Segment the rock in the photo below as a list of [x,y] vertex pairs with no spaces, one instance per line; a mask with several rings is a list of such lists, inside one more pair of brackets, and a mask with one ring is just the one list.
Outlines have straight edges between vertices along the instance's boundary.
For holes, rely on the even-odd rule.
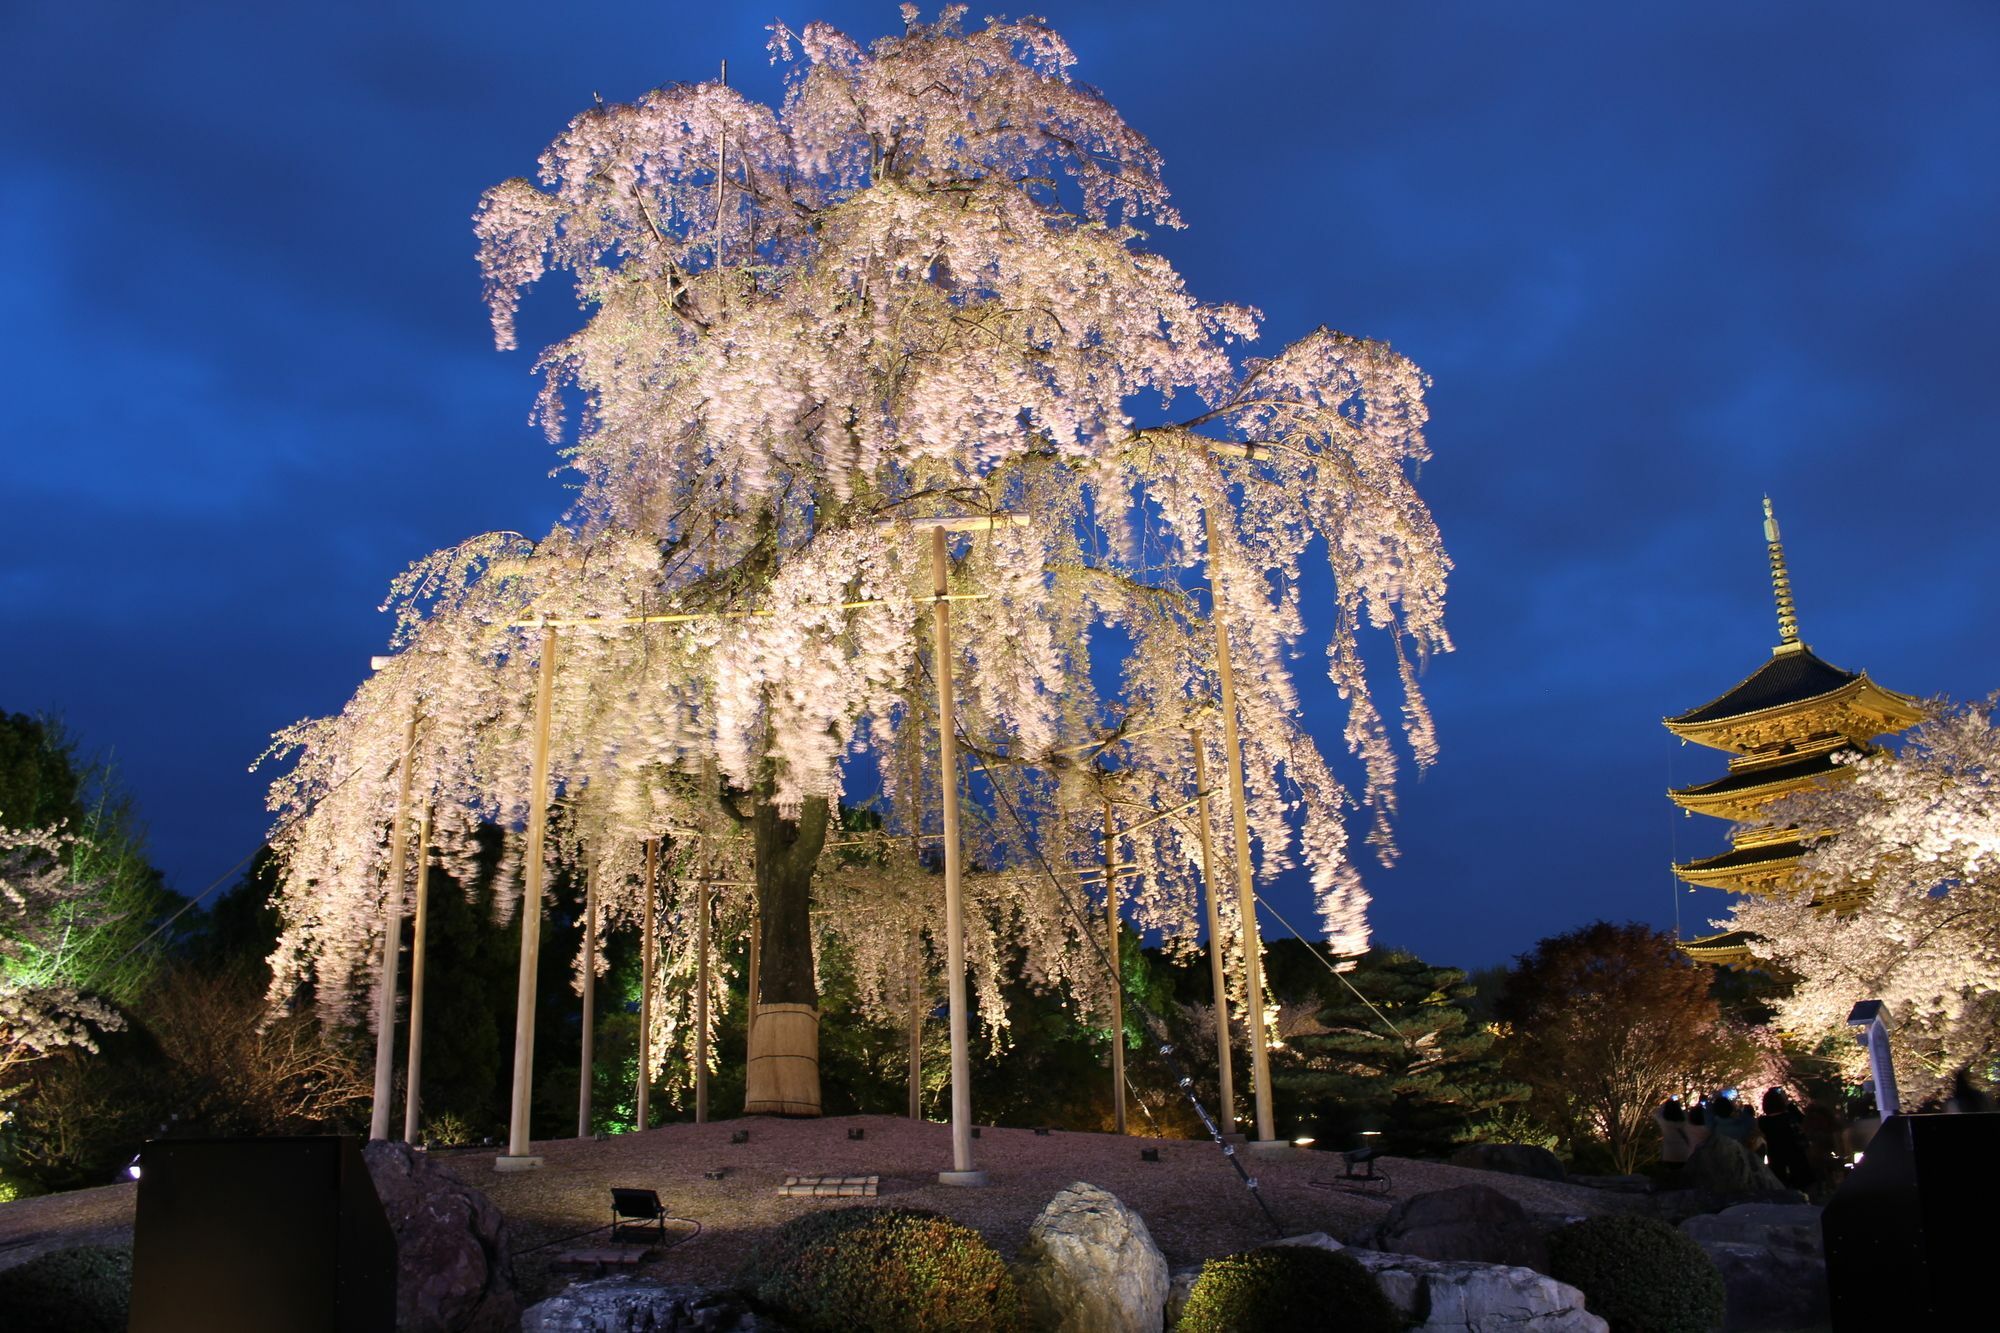
[[1716,1214],[1693,1217],[1681,1224],[1681,1230],[1701,1245],[1723,1276],[1727,1297],[1726,1330],[1777,1330],[1822,1327],[1829,1320],[1829,1299],[1820,1222],[1820,1209],[1810,1205],[1747,1204],[1730,1207]]
[[1747,1195],[1786,1194],[1786,1188],[1770,1170],[1745,1147],[1726,1137],[1711,1134],[1691,1155],[1684,1169],[1682,1183],[1695,1191],[1715,1196],[1738,1197]]
[[1613,1193],[1643,1195],[1653,1193],[1655,1189],[1655,1182],[1647,1176],[1634,1174],[1614,1175],[1572,1175],[1568,1176],[1568,1183]]
[[737,1295],[685,1285],[670,1285],[619,1276],[574,1284],[557,1295],[528,1308],[521,1316],[520,1333],[778,1333],[782,1326],[754,1313]]
[[1165,1328],[1170,1330],[1176,1327],[1202,1269],[1201,1264],[1173,1270],[1170,1275],[1169,1291],[1165,1309]]
[[1084,1182],[1074,1182],[1055,1196],[1032,1225],[1016,1269],[1024,1302],[1034,1317],[1032,1326],[1058,1333],[1159,1333],[1170,1287],[1166,1261],[1141,1218],[1109,1192]]
[[400,1333],[510,1333],[517,1325],[519,1310],[510,1275],[510,1261],[502,1214],[482,1192],[463,1183],[403,1142],[377,1141],[366,1144],[364,1158],[396,1241],[398,1261],[396,1327]]
[[1587,1311],[1582,1292],[1527,1268],[1456,1261],[1435,1261],[1409,1255],[1350,1248],[1346,1252],[1370,1270],[1386,1295],[1412,1322],[1412,1333],[1608,1333],[1605,1321]]
[[1517,1201],[1488,1186],[1475,1184],[1417,1194],[1398,1203],[1372,1234],[1371,1243],[1375,1249],[1439,1260],[1458,1260],[1547,1270],[1548,1264],[1547,1243]]
[[1471,1144],[1458,1149],[1449,1160],[1450,1165],[1468,1168],[1501,1172],[1560,1182],[1565,1180],[1566,1174],[1561,1163],[1550,1150],[1531,1145],[1513,1144]]

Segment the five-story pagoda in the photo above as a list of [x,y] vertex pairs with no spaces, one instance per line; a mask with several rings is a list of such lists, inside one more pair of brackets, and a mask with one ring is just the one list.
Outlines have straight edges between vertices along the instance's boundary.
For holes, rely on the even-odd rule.
[[[1875,685],[1865,672],[1850,672],[1823,661],[1801,640],[1779,531],[1768,496],[1764,499],[1764,526],[1781,636],[1770,660],[1719,698],[1663,722],[1677,737],[1731,753],[1725,777],[1669,792],[1670,798],[1686,810],[1737,822],[1730,851],[1673,866],[1676,876],[1691,885],[1737,893],[1769,893],[1782,887],[1793,873],[1806,846],[1797,828],[1746,829],[1741,826],[1763,807],[1810,784],[1840,777],[1846,769],[1839,756],[1872,752],[1874,738],[1903,731],[1922,717],[1915,699]],[[1752,956],[1744,932],[1732,931],[1687,941],[1683,947],[1694,958],[1717,964],[1744,963]],[[1837,910],[1853,905],[1846,901],[1828,901],[1825,906]]]

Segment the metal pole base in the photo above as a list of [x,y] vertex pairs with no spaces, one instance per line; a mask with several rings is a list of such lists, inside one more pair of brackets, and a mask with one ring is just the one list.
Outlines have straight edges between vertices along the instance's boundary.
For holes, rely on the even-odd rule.
[[495,1171],[500,1172],[518,1172],[539,1169],[545,1164],[543,1157],[536,1155],[501,1155],[495,1158]]
[[968,1170],[964,1171],[946,1170],[938,1173],[938,1182],[943,1185],[963,1187],[982,1187],[989,1183],[987,1173],[980,1170]]

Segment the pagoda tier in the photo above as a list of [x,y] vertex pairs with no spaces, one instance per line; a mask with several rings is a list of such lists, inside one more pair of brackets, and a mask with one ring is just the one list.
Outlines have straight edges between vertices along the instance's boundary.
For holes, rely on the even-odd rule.
[[1745,931],[1733,930],[1685,941],[1681,945],[1682,950],[1694,960],[1717,966],[1738,967],[1755,963],[1754,944],[1758,938]]
[[1848,672],[1823,661],[1802,643],[1781,643],[1770,660],[1722,696],[1684,714],[1663,720],[1668,729],[1684,740],[1738,754],[1769,753],[1788,745],[1801,750],[1815,743],[1845,739],[1857,743],[1906,729],[1923,716],[1915,699],[1877,686],[1864,672]]
[[1872,747],[1858,746],[1843,739],[1819,742],[1802,749],[1752,754],[1731,760],[1728,773],[1720,779],[1670,791],[1670,799],[1688,811],[1734,821],[1753,819],[1768,804],[1813,784],[1852,776],[1851,761],[1874,751]]
[[[1686,810],[1735,823],[1728,852],[1673,866],[1676,876],[1690,885],[1740,894],[1769,894],[1783,890],[1793,877],[1807,848],[1806,835],[1796,828],[1746,828],[1774,802],[1818,784],[1846,779],[1853,760],[1876,752],[1872,739],[1904,730],[1921,719],[1922,711],[1915,698],[1882,688],[1861,671],[1849,671],[1826,662],[1801,641],[1777,524],[1765,499],[1765,532],[1781,637],[1769,660],[1718,698],[1662,722],[1680,739],[1733,754],[1724,777],[1668,792],[1671,800]],[[1751,962],[1755,940],[1738,930],[1687,942],[1683,947],[1691,956],[1721,965]],[[1836,911],[1854,910],[1866,890],[1853,890],[1819,904]]]

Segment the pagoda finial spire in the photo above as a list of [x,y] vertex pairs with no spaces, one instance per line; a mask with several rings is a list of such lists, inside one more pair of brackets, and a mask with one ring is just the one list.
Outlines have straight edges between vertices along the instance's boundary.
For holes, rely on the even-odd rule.
[[1768,495],[1763,498],[1764,529],[1780,633],[1780,645],[1773,651],[1782,652],[1800,648],[1797,618],[1779,527],[1774,515],[1771,499]]

